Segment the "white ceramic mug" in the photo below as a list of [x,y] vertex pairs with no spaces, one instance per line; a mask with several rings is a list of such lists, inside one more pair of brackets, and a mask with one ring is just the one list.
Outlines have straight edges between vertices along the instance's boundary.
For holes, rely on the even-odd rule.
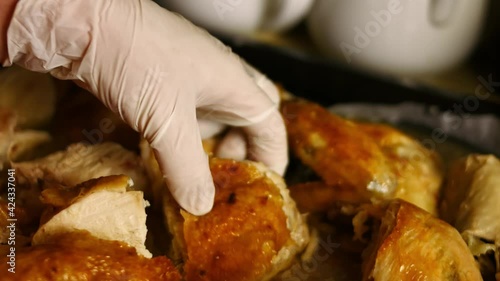
[[488,0],[316,0],[309,16],[308,23],[311,35],[319,47],[329,54],[342,57],[348,63],[368,69],[391,74],[420,74],[445,70],[461,62],[470,52],[478,41],[488,5]]
[[313,4],[313,0],[155,0],[162,6],[172,11],[177,12],[198,25],[212,31],[228,35],[236,35],[252,33],[258,30],[262,30],[283,31],[292,27],[305,17]]

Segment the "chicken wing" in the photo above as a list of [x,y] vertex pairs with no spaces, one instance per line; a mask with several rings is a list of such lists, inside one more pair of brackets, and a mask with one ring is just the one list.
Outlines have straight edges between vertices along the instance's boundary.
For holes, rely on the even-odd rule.
[[353,122],[341,118],[328,112],[325,108],[313,103],[302,100],[293,99],[282,102],[281,112],[286,124],[290,147],[294,154],[305,164],[312,168],[323,180],[326,185],[337,187],[349,188],[356,195],[351,203],[361,203],[390,197],[394,194],[397,184],[395,172],[381,148]]
[[[314,183],[303,183],[290,187],[293,198],[297,200],[298,206],[307,211],[325,211],[337,202],[352,204],[374,203],[393,198],[402,198],[424,209],[433,214],[437,214],[437,200],[443,176],[440,158],[404,133],[383,124],[368,124],[345,120],[329,112],[325,108],[310,102],[294,99],[283,101],[282,114],[286,122],[290,146],[294,154],[306,165],[314,170],[321,180]],[[332,200],[329,206],[327,200]]]

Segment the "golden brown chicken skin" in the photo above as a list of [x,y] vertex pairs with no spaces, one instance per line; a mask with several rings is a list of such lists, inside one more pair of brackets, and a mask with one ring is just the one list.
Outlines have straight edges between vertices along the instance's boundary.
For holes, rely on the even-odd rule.
[[215,207],[208,216],[197,217],[183,212],[184,220],[184,235],[186,242],[188,259],[183,269],[187,272],[186,280],[241,280],[255,280],[255,276],[264,275],[270,265],[272,259],[291,237],[286,225],[286,217],[282,210],[283,203],[279,190],[271,188],[273,184],[269,179],[261,177],[257,171],[243,167],[235,162],[212,160],[212,172],[216,175],[215,182],[217,190],[214,203]]
[[286,122],[290,146],[294,154],[306,165],[313,169],[321,179],[315,182],[301,183],[290,187],[292,196],[296,200],[300,209],[307,212],[314,211],[326,211],[337,202],[353,204],[374,203],[393,198],[402,198],[418,206],[435,215],[437,214],[437,200],[443,177],[441,162],[438,155],[428,150],[415,140],[392,127],[381,124],[372,124],[349,121],[332,114],[318,104],[296,99],[290,99],[283,102],[282,113]]
[[107,280],[155,280],[180,281],[180,275],[169,259],[165,257],[156,257],[152,259],[145,258],[137,254],[135,249],[117,241],[111,241],[98,239],[85,232],[74,232],[60,236],[56,243],[47,244],[17,249],[16,255],[15,274],[7,271],[9,265],[5,261],[5,255],[2,255],[2,261],[0,268],[2,275],[1,280],[35,280],[39,281],[78,280],[94,280],[98,281]]
[[371,244],[364,253],[363,280],[384,281],[429,280],[452,281],[468,281],[483,280],[473,257],[457,230],[450,225],[425,211],[403,200],[397,199],[390,202],[382,219],[380,227]]
[[305,222],[290,198],[283,180],[277,175],[261,164],[248,161],[239,161],[211,158],[210,165],[216,188],[214,207],[208,214],[198,217],[187,213],[174,206],[171,198],[165,202],[167,219],[170,230],[174,237],[174,246],[183,265],[184,276],[187,281],[209,280],[216,281],[257,281],[268,280],[293,262],[296,255],[302,251],[309,241],[309,233]]
[[[222,162],[211,165],[213,173],[220,176],[215,181],[217,188],[215,200],[215,207],[209,215],[200,218],[184,213],[184,235],[186,242],[188,259],[184,267],[187,274],[187,280],[247,280],[251,277],[262,275],[266,271],[265,264],[270,265],[273,257],[291,236],[286,226],[286,216],[281,210],[283,203],[278,190],[270,188],[273,183],[266,179],[257,177],[252,171],[244,168],[232,162]],[[253,243],[260,240],[264,243]],[[261,209],[257,214],[256,209]]]
[[397,179],[397,185],[394,197],[402,199],[416,205],[434,215],[438,214],[438,203],[440,188],[442,184],[444,175],[441,159],[436,153],[427,149],[415,140],[395,128],[382,124],[358,123],[358,128],[372,138],[379,146],[394,169]]
[[330,186],[348,188],[357,196],[352,196],[353,202],[348,203],[359,203],[368,202],[372,199],[382,198],[390,196],[394,193],[396,186],[396,175],[388,160],[379,146],[368,136],[360,130],[355,123],[341,118],[329,112],[324,108],[314,103],[296,99],[283,101],[281,111],[286,124],[290,147],[294,154],[305,164],[313,169],[321,178],[326,185]]
[[500,159],[493,155],[471,154],[452,163],[448,172],[447,183],[443,191],[440,213],[441,217],[455,227],[460,233],[478,262],[485,280],[495,280],[495,272],[499,278],[500,276]]

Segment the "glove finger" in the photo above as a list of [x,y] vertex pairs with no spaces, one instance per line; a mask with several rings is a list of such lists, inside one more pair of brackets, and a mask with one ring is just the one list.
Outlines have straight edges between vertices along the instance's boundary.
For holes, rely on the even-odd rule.
[[247,73],[269,98],[274,104],[280,104],[280,99],[279,92],[277,88],[274,83],[270,80],[263,74],[251,65],[247,63],[244,59],[241,59],[241,62],[244,68]]
[[262,162],[279,174],[283,175],[288,164],[288,148],[285,125],[284,124],[281,116],[278,111],[273,111],[267,118],[262,121],[243,128],[248,138],[249,147],[248,148],[248,158],[254,160]]
[[161,169],[167,182],[168,187],[172,195],[182,208],[194,215],[203,215],[207,213],[212,209],[213,205],[215,190],[211,173],[209,167],[208,158],[203,149],[195,112],[192,109],[192,115],[184,107],[181,119],[180,116],[172,116],[165,123],[164,127],[160,128],[154,138],[150,142]]
[[224,124],[217,122],[205,119],[198,119],[198,123],[200,134],[202,139],[207,139],[213,137],[218,134],[222,132],[226,127]]
[[[269,80],[234,54],[228,53],[233,63],[213,77],[210,84],[214,88],[208,87],[204,93],[212,93],[207,96],[203,95],[198,100],[199,112],[204,112],[204,118],[229,125],[243,128],[249,143],[248,157],[253,160],[261,162],[282,175],[288,163],[287,144],[285,125],[278,110],[279,95],[277,90]],[[229,84],[227,77],[231,77]]]
[[218,145],[215,154],[217,157],[238,160],[245,160],[247,153],[247,143],[245,135],[241,128],[232,128],[224,137]]

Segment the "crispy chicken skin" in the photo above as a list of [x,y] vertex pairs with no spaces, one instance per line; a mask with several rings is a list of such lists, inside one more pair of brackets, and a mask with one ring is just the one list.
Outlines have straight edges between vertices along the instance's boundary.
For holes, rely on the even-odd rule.
[[437,153],[429,150],[412,138],[397,130],[387,125],[379,124],[358,123],[359,129],[371,137],[379,146],[395,171],[397,179],[397,185],[394,198],[399,198],[409,202],[425,210],[434,215],[438,215],[438,203],[440,188],[442,184],[444,175],[443,171],[442,162]]
[[216,187],[216,193],[214,209],[207,215],[200,217],[196,217],[185,212],[181,212],[183,219],[183,237],[185,245],[185,264],[186,280],[268,280],[271,272],[276,271],[275,265],[288,262],[279,255],[283,249],[289,249],[291,256],[304,246],[305,237],[292,237],[292,235],[305,235],[306,230],[304,226],[300,226],[300,232],[291,232],[288,227],[290,213],[284,212],[283,208],[286,203],[279,189],[275,187],[276,183],[271,179],[273,175],[254,164],[244,163],[228,160],[212,159],[210,164]]
[[5,260],[6,256],[2,254],[0,269],[2,273],[1,280],[35,280],[39,281],[78,280],[93,280],[97,281],[106,280],[134,280],[139,281],[150,280],[181,281],[180,275],[170,260],[165,257],[156,257],[152,259],[147,259],[136,253],[135,249],[121,242],[98,239],[86,232],[73,232],[61,235],[51,243],[17,249],[15,273],[8,273],[8,265]]
[[[169,230],[173,237],[171,257],[177,262],[183,264],[184,279],[188,281],[202,280],[225,281],[253,280],[258,281],[270,279],[290,265],[309,243],[309,231],[304,218],[298,211],[294,202],[290,197],[283,179],[262,164],[249,161],[239,161],[211,158],[210,165],[216,189],[214,206],[211,212],[203,216],[193,216],[180,209],[164,185],[164,212]],[[149,146],[141,145],[141,152],[153,183],[165,184]]]
[[16,202],[13,202],[6,200],[8,199],[0,197],[0,245],[7,245],[10,237],[10,229],[6,228],[12,223],[7,220],[12,218],[16,218],[15,228],[15,239],[17,245],[28,244],[29,242],[29,238],[25,236],[32,230],[34,224],[36,223],[30,213],[27,209],[21,206],[11,204]]
[[472,154],[466,157],[459,159],[452,164],[449,170],[447,183],[444,189],[441,205],[441,217],[457,228],[466,242],[481,268],[485,280],[494,280],[495,272],[500,278],[500,160],[493,155]]
[[322,179],[328,186],[347,188],[357,195],[351,198],[355,201],[350,203],[359,203],[368,202],[372,199],[381,199],[392,195],[396,187],[396,176],[392,167],[379,146],[368,136],[359,130],[355,123],[341,118],[328,112],[325,108],[311,102],[295,99],[282,101],[281,112],[286,124],[290,147],[294,154],[305,164],[311,167]]
[[290,187],[292,196],[302,211],[327,211],[330,206],[337,202],[352,204],[373,203],[392,198],[402,198],[436,215],[438,196],[443,177],[441,163],[439,157],[403,133],[391,127],[380,124],[366,124],[346,120],[331,113],[319,105],[299,99],[289,99],[284,101],[281,110],[286,123],[290,146],[293,152],[303,163],[312,168],[321,179],[320,181],[298,184]]
[[382,218],[380,226],[371,243],[364,253],[363,280],[386,281],[399,281],[414,280],[467,281],[482,280],[481,274],[475,264],[474,258],[456,229],[425,211],[403,200],[395,199],[389,203],[385,214]]
[[16,170],[19,181],[19,184],[37,185],[41,182],[49,182],[71,187],[91,179],[105,176],[125,174],[133,179],[135,189],[143,190],[149,185],[148,180],[140,157],[134,153],[125,149],[119,144],[108,142],[99,144],[93,145],[87,145],[82,143],[71,144],[65,151],[59,151],[38,160],[15,163],[13,166]]

